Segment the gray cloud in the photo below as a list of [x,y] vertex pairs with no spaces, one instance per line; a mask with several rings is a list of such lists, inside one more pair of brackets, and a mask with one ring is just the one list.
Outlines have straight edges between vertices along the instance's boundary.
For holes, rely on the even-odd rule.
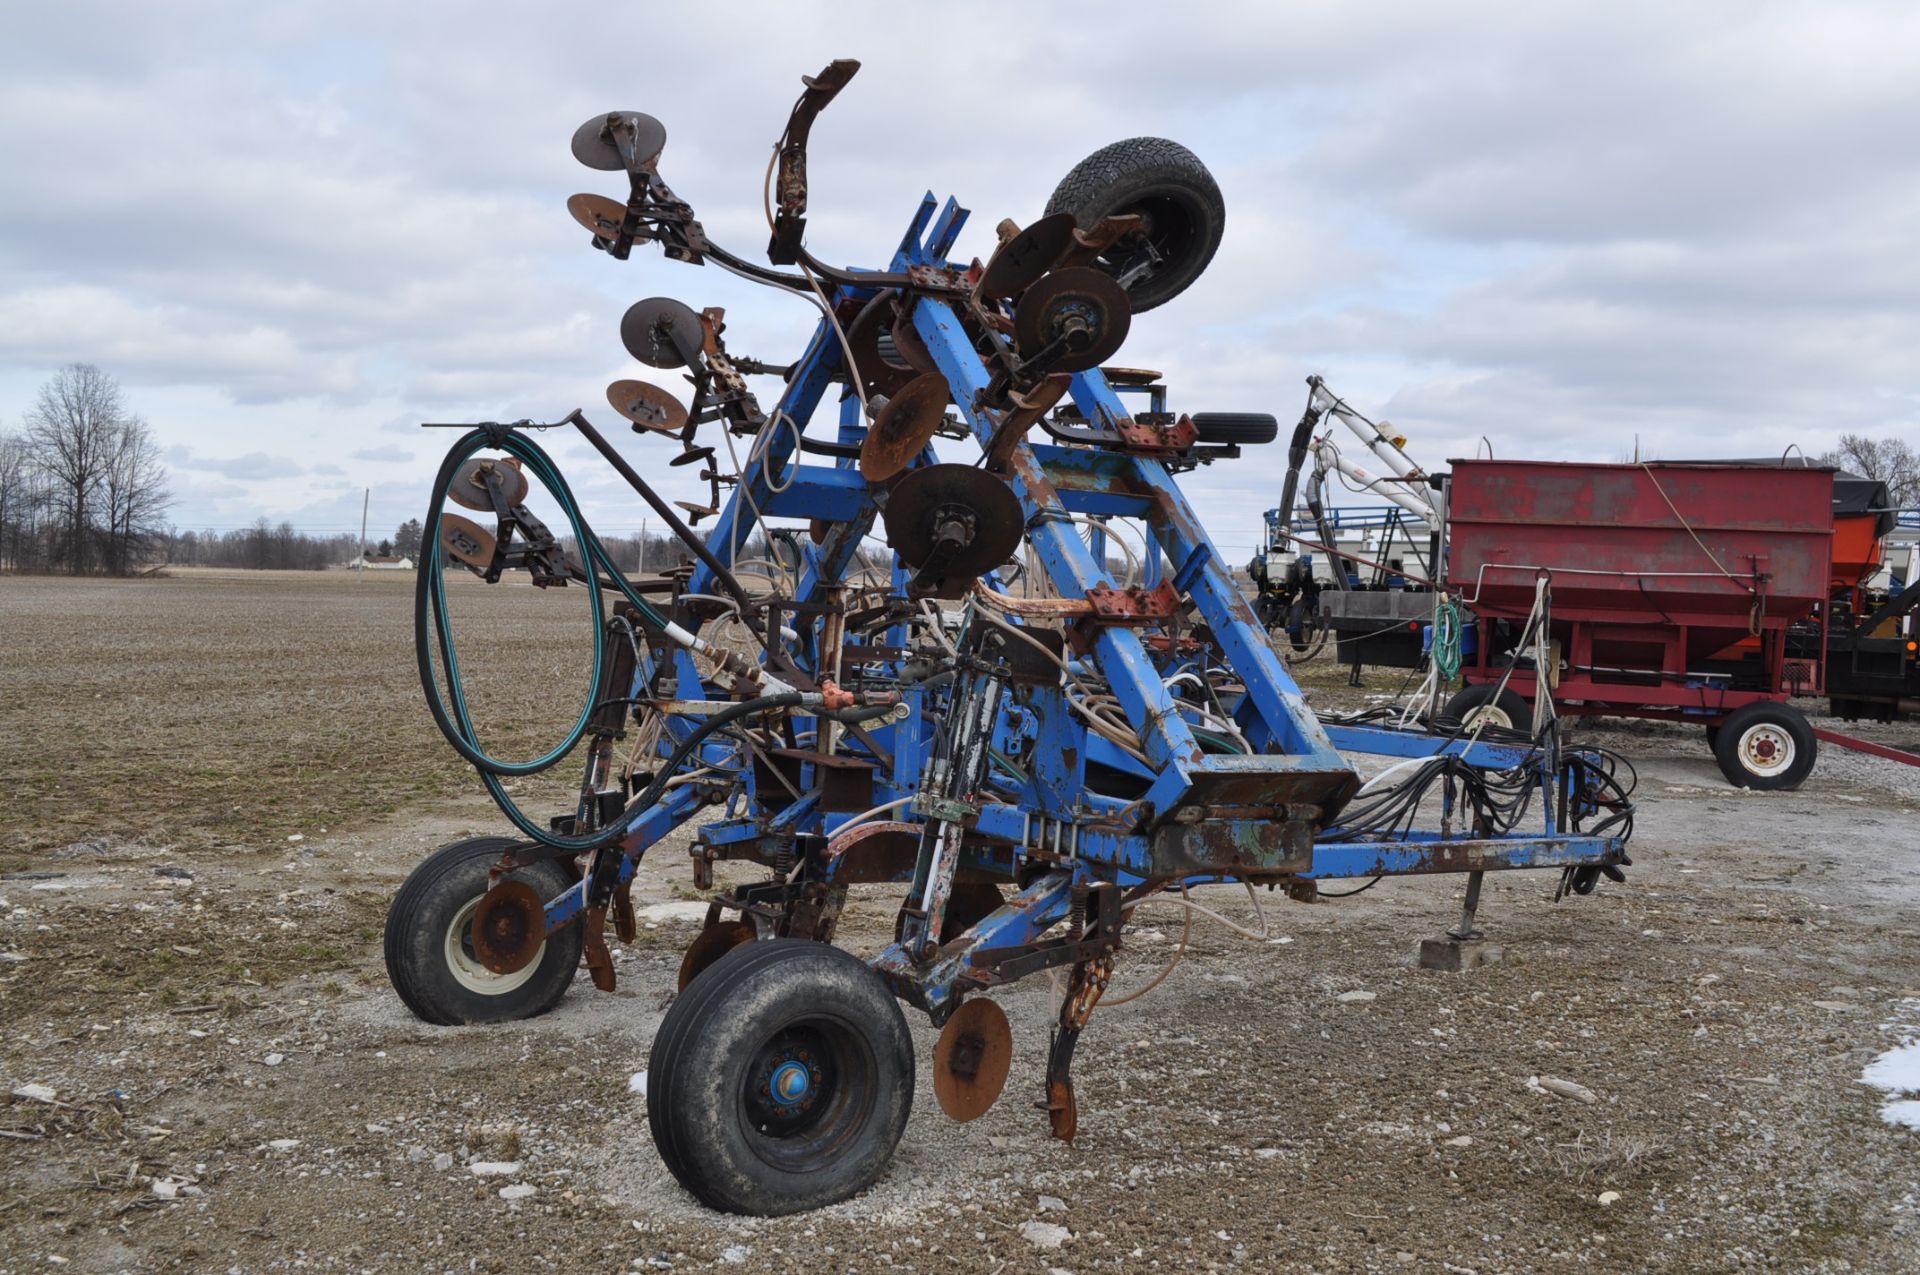
[[[777,22],[782,39],[740,42],[716,63],[708,27],[652,21],[642,70],[625,40],[595,39],[545,12],[363,2],[325,6],[70,4],[22,9],[0,54],[0,162],[11,176],[0,210],[0,392],[21,405],[52,367],[80,357],[115,371],[163,439],[188,447],[176,467],[229,475],[260,513],[358,523],[357,490],[315,495],[306,476],[347,456],[393,466],[374,507],[415,514],[440,440],[417,447],[420,420],[551,419],[578,405],[609,427],[605,383],[637,372],[618,346],[617,317],[636,298],[660,293],[726,309],[736,352],[788,359],[815,321],[804,304],[641,252],[624,264],[592,254],[562,206],[573,191],[620,189],[567,155],[566,137],[590,113],[629,106],[656,112],[670,130],[664,172],[718,240],[758,254],[760,172],[802,74],[849,53],[866,65],[813,133],[811,244],[828,259],[879,265],[924,189],[957,193],[976,211],[958,255],[987,254],[999,217],[1032,218],[1067,167],[1113,138],[1149,132],[1186,141],[1216,172],[1228,197],[1228,237],[1210,273],[1177,303],[1138,318],[1122,361],[1166,371],[1180,407],[1297,413],[1309,371],[1402,425],[1429,463],[1488,441],[1499,453],[1611,459],[1641,443],[1671,456],[1821,448],[1842,430],[1913,432],[1920,365],[1920,79],[1910,73],[1920,19],[1907,5],[1541,5],[1215,6],[1202,21],[1170,22],[1157,4],[1104,9],[1091,56],[1081,15],[990,2],[967,19],[995,40],[947,42],[930,63],[924,36],[880,3],[735,4],[719,20],[743,30]],[[1187,480],[1223,541],[1251,543],[1277,481],[1275,455]],[[693,479],[662,464],[672,445],[608,429],[675,496],[695,496]],[[616,483],[576,470],[594,518],[629,528],[639,517]],[[183,521],[235,507],[236,494],[180,485]]]
[[261,480],[296,477],[307,472],[307,467],[284,456],[258,451],[234,457],[211,457],[199,455],[187,447],[175,445],[166,449],[164,455],[167,463],[181,469],[215,473],[234,480]]

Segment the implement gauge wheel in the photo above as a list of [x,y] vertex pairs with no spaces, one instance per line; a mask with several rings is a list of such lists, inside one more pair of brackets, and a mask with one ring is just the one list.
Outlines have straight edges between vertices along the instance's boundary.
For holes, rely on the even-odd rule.
[[912,1041],[896,1000],[881,979],[859,959],[826,943],[782,939],[745,944],[729,952],[692,983],[668,1010],[651,1049],[647,1103],[650,1128],[663,1160],[678,1181],[710,1208],[766,1217],[814,1209],[848,1198],[872,1185],[887,1167],[909,1116],[915,1075]]
[[1047,201],[1046,214],[1071,213],[1082,230],[1091,230],[1112,216],[1137,215],[1143,218],[1144,242],[1138,235],[1114,244],[1095,264],[1123,284],[1135,313],[1167,303],[1199,278],[1217,251],[1224,229],[1224,199],[1214,178],[1194,153],[1177,143],[1162,138],[1138,137],[1113,143],[1089,156],[1068,173]]
[[[473,920],[489,887],[489,869],[515,841],[499,836],[458,840],[434,852],[411,873],[392,903],[385,927],[385,960],[391,983],[408,1008],[427,1023],[454,1025],[523,1020],[549,1011],[562,999],[580,963],[584,937],[579,925],[570,925],[545,941],[525,966],[505,975],[490,970],[473,947]],[[527,884],[546,902],[572,886],[568,870],[552,860],[518,869],[504,879]]]
[[1817,739],[1802,712],[1784,703],[1759,701],[1734,710],[1720,725],[1712,746],[1721,771],[1733,785],[1761,790],[1796,789],[1811,771],[1817,757]]

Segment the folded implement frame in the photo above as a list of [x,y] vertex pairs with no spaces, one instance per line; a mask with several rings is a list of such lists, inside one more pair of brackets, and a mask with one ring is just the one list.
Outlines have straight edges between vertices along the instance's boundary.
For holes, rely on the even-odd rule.
[[[1166,210],[1184,191],[1203,212],[1210,177],[1147,200],[1004,225],[988,263],[949,260],[968,212],[926,195],[886,264],[856,271],[823,264],[804,248],[805,142],[814,117],[853,72],[842,62],[811,79],[782,142],[769,258],[801,274],[750,266],[715,245],[657,175],[664,128],[631,112],[587,122],[574,141],[582,160],[633,179],[629,201],[577,195],[574,212],[610,257],[655,240],[676,260],[709,261],[822,303],[812,338],[792,363],[759,363],[726,352],[722,315],[655,298],[630,310],[622,335],[637,359],[686,371],[691,407],[617,381],[609,398],[649,438],[675,437],[715,484],[704,535],[662,512],[696,560],[666,578],[627,580],[591,535],[550,461],[521,426],[479,425],[455,447],[429,517],[426,538],[487,579],[518,565],[609,597],[592,698],[573,741],[588,757],[578,808],[544,828],[518,811],[475,739],[459,691],[436,555],[421,581],[421,662],[443,730],[484,775],[525,839],[449,846],[408,881],[388,927],[389,966],[407,1003],[442,1022],[510,1018],[550,1008],[582,952],[598,986],[613,985],[604,927],[632,935],[629,887],[648,847],[695,817],[694,876],[707,889],[720,859],[762,864],[764,877],[714,894],[650,1062],[649,1108],[656,1141],[674,1174],[709,1205],[760,1214],[818,1206],[875,1182],[904,1126],[914,1071],[900,1001],[945,1027],[933,1064],[943,1108],[969,1120],[997,1097],[1010,1054],[1004,1015],[981,994],[1048,968],[1069,975],[1045,1070],[1051,1129],[1071,1139],[1079,1119],[1069,1069],[1076,1040],[1107,986],[1134,910],[1155,895],[1228,881],[1310,895],[1318,878],[1471,872],[1470,904],[1453,940],[1469,942],[1482,871],[1557,867],[1581,893],[1624,860],[1626,793],[1579,751],[1367,726],[1323,728],[1283,666],[1175,475],[1239,452],[1203,438],[1204,419],[1168,414],[1154,373],[1104,373],[1135,303],[1160,304],[1207,263]],[[893,942],[862,964],[831,945],[852,886],[903,886]],[[575,523],[576,563],[522,506],[521,470],[542,480]],[[746,592],[734,568],[755,531],[786,555],[769,588]],[[1408,779],[1366,794],[1341,749],[1393,756]],[[456,477],[501,517],[497,536],[440,510]],[[659,511],[647,481],[577,411],[567,417]],[[721,476],[703,427],[751,438],[738,472]],[[1107,531],[1142,529],[1138,568],[1116,575],[1105,552]],[[784,376],[777,405],[763,412],[743,377],[764,371]],[[1199,162],[1170,142],[1121,144],[1156,164]],[[703,637],[724,619],[754,636],[748,657]],[[1009,560],[1021,547],[1042,588],[1016,598]],[[638,735],[645,755],[622,768],[613,742]],[[941,463],[933,437],[952,450],[979,450],[975,464]],[[860,548],[878,529],[892,553],[878,566]]]

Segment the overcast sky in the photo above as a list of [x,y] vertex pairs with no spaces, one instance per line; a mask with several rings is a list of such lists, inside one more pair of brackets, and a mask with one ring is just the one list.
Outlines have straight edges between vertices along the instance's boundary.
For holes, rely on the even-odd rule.
[[[612,108],[650,111],[669,129],[662,173],[724,245],[761,252],[760,174],[803,75],[842,55],[864,66],[813,132],[811,250],[830,261],[880,266],[926,188],[974,210],[956,256],[986,255],[997,219],[1037,217],[1056,181],[1085,154],[1123,136],[1163,134],[1192,148],[1218,177],[1228,205],[1226,241],[1207,276],[1174,303],[1137,318],[1120,362],[1164,370],[1180,410],[1268,410],[1292,424],[1310,371],[1402,429],[1429,466],[1489,444],[1498,455],[1617,460],[1641,451],[1674,458],[1820,451],[1841,431],[1920,437],[1920,8],[1910,4],[1263,4],[1066,6],[856,4],[505,6],[474,4],[93,3],[9,4],[0,24],[0,429],[17,427],[39,383],[64,362],[92,361],[117,376],[166,449],[180,526],[237,528],[261,514],[314,531],[358,529],[362,489],[372,487],[375,533],[420,512],[445,436],[416,429],[419,420],[554,418],[579,405],[611,427],[604,385],[643,372],[620,347],[618,316],[646,295],[727,307],[733,352],[782,362],[797,355],[814,321],[803,303],[638,249],[626,264],[593,252],[563,205],[576,190],[623,195],[624,178],[579,167],[566,144],[581,120]],[[1219,541],[1236,555],[1251,548],[1285,462],[1278,447],[1188,480]],[[581,447],[559,447],[599,528],[637,529],[639,508]],[[619,432],[623,448],[660,474],[675,445]]]

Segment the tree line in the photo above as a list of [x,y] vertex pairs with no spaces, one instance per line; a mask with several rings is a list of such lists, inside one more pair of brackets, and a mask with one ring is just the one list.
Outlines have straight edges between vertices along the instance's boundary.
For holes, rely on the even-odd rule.
[[91,364],[76,363],[64,368],[43,385],[19,432],[0,432],[0,570],[127,574],[151,564],[170,496],[156,441],[145,421],[127,408],[116,380]]

